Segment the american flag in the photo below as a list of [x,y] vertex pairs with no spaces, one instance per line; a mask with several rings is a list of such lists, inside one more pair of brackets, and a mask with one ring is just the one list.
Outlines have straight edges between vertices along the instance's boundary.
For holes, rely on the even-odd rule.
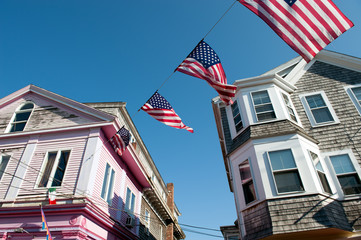
[[240,0],[238,1],[257,15],[269,25],[290,47],[298,53],[308,62],[321,50],[347,30],[354,26],[352,22],[341,12],[331,0]]
[[130,132],[124,127],[122,127],[110,140],[110,142],[112,145],[116,153],[120,156],[122,156],[123,152],[127,149],[126,148],[129,144],[129,143],[131,136]]
[[205,80],[219,93],[220,97],[227,105],[232,102],[231,98],[235,96],[236,86],[232,85],[227,85],[227,81],[220,59],[211,47],[207,43],[202,40],[187,57],[178,67],[176,70],[177,71],[196,77]]
[[151,116],[157,120],[169,126],[180,129],[184,129],[192,133],[193,133],[193,129],[185,125],[184,124],[181,119],[175,112],[169,102],[162,96],[157,92],[153,94],[153,96],[140,108],[149,114]]

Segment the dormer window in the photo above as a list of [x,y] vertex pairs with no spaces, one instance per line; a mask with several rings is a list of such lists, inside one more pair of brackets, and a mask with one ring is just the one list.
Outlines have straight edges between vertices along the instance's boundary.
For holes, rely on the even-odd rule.
[[12,132],[23,131],[28,120],[31,114],[34,107],[34,104],[31,102],[27,102],[24,104],[16,110],[9,125],[7,129],[7,132]]

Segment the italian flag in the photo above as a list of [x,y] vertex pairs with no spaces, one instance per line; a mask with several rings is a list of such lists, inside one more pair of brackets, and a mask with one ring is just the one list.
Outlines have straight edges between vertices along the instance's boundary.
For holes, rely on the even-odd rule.
[[48,193],[49,199],[49,204],[56,204],[56,189],[54,188],[50,188]]

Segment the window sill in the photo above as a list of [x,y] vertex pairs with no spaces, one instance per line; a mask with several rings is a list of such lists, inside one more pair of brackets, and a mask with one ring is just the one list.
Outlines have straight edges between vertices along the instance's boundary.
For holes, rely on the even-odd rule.
[[325,123],[314,125],[311,123],[311,127],[314,128],[318,128],[327,126],[336,125],[340,124],[340,122],[328,122],[330,123]]

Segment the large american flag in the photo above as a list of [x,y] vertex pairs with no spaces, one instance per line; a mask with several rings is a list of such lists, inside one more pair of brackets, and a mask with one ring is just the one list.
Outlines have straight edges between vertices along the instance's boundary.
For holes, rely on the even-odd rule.
[[341,12],[331,0],[239,0],[239,2],[248,8],[266,22],[290,47],[298,53],[308,62],[321,50],[347,30],[353,27],[353,23]]
[[195,77],[205,80],[219,93],[220,97],[227,105],[232,102],[231,98],[235,96],[236,86],[232,85],[227,85],[227,81],[220,59],[211,47],[207,43],[202,40],[187,57],[180,65],[180,66],[175,70]]
[[127,149],[126,148],[129,144],[129,143],[131,136],[130,132],[124,127],[122,127],[110,140],[110,142],[112,145],[116,153],[120,156],[122,156],[123,152]]
[[193,129],[185,125],[184,124],[181,119],[175,112],[169,102],[162,96],[157,92],[140,108],[149,114],[151,116],[157,120],[169,126],[180,129],[184,129],[192,133],[193,133]]

